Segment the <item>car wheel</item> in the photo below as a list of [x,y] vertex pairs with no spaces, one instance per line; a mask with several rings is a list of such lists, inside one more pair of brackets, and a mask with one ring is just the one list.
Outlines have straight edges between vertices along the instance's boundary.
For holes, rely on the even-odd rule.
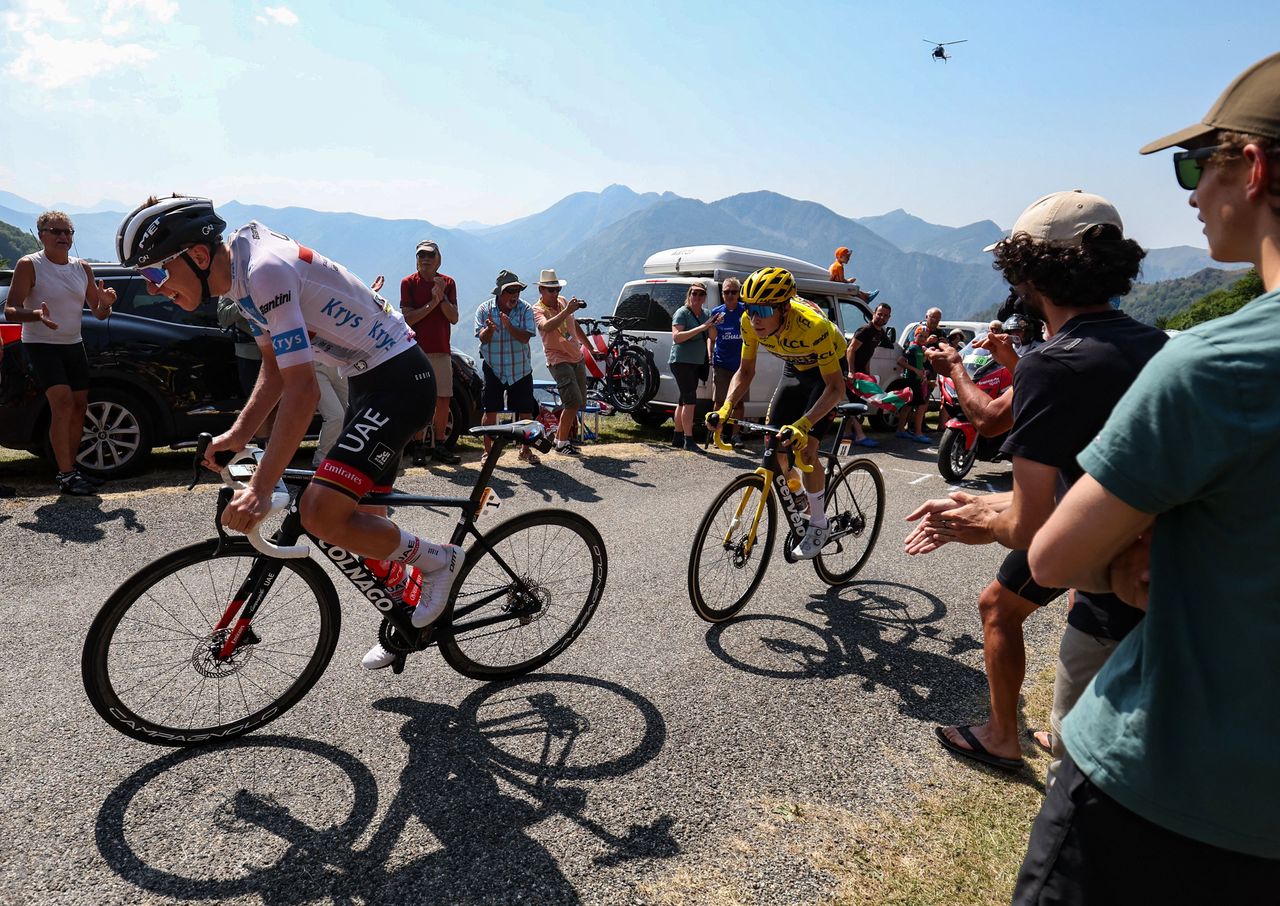
[[455,449],[460,439],[467,430],[475,424],[471,414],[474,410],[469,391],[462,388],[459,382],[455,381],[454,388],[454,395],[450,398],[449,415],[446,427],[444,446],[449,449]]
[[642,406],[630,413],[632,419],[642,426],[649,428],[659,428],[671,417],[671,410],[647,406]]
[[139,470],[149,460],[152,450],[153,434],[149,412],[141,400],[129,392],[108,387],[92,393],[87,409],[80,449],[77,455],[77,465],[89,474],[104,478],[116,478]]

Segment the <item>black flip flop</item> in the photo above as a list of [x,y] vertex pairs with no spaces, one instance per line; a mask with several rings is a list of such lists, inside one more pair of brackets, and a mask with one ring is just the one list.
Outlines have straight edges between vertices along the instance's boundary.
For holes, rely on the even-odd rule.
[[941,744],[950,751],[964,757],[1003,770],[1013,772],[1021,770],[1025,764],[1022,758],[1013,759],[1005,758],[990,753],[974,735],[970,725],[961,725],[954,728],[971,748],[962,748],[946,736],[944,727],[935,727],[935,734]]

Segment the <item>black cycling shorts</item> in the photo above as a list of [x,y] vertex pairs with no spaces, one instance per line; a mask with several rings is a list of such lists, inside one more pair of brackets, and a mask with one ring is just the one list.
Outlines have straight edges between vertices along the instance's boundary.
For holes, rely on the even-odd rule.
[[86,352],[83,342],[70,344],[36,343],[23,342],[23,346],[30,364],[42,389],[47,390],[58,385],[66,385],[73,391],[85,391],[89,389],[89,371]]
[[[787,364],[769,404],[765,423],[772,427],[781,427],[792,424],[805,415],[822,395],[825,389],[825,381],[817,367],[806,371],[798,371]],[[830,412],[813,425],[809,433],[810,437],[821,438],[833,419]]]
[[1039,585],[1032,579],[1027,552],[1019,550],[1012,550],[1007,555],[997,573],[997,581],[1006,589],[1038,606],[1044,606],[1065,593],[1066,589],[1060,588],[1047,588]]
[[393,483],[402,451],[412,436],[432,421],[436,403],[435,379],[426,353],[415,345],[372,369],[349,377],[349,401],[342,433],[316,471],[314,481],[340,491],[357,500],[372,491],[389,491]]

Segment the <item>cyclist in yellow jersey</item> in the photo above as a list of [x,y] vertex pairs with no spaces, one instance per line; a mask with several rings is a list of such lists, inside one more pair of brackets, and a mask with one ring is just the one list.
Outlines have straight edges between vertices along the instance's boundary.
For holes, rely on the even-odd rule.
[[809,507],[810,520],[804,536],[792,552],[800,560],[817,556],[830,532],[824,506],[825,473],[818,466],[818,442],[830,421],[829,414],[845,397],[845,384],[840,365],[846,347],[839,329],[814,306],[797,296],[793,274],[781,268],[767,267],[752,273],[741,286],[743,307],[741,364],[731,383],[723,407],[707,416],[708,427],[713,429],[727,418],[749,387],[755,373],[757,350],[761,346],[784,361],[783,374],[771,400],[766,418],[767,424],[781,429],[776,450],[772,443],[766,444],[766,458],[776,454],[778,471],[786,471],[785,452],[792,450],[813,469],[802,476]]

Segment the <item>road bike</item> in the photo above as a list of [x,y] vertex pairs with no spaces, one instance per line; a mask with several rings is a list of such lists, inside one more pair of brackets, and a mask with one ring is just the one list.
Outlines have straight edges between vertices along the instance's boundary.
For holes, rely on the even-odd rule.
[[[266,725],[298,702],[321,676],[336,647],[342,613],[333,581],[310,556],[312,544],[381,614],[380,643],[396,655],[392,670],[402,672],[407,655],[435,645],[455,671],[486,682],[514,678],[546,664],[566,649],[584,629],[600,601],[607,581],[607,553],[599,531],[584,517],[568,510],[540,509],[518,515],[482,532],[475,522],[492,503],[488,484],[504,446],[515,441],[548,451],[552,442],[538,422],[528,421],[471,429],[494,440],[469,497],[443,497],[392,492],[365,495],[363,505],[459,509],[450,540],[459,546],[472,539],[443,615],[425,629],[414,628],[402,592],[374,574],[371,562],[305,531],[298,507],[314,472],[288,469],[272,497],[272,513],[285,513],[279,528],[268,541],[256,529],[246,537],[229,537],[220,521],[234,491],[251,475],[261,451],[246,451],[224,465],[215,518],[218,537],[174,551],[136,572],[108,598],[89,629],[82,657],[82,679],[91,704],[112,727],[135,739],[159,745],[186,746],[235,737]],[[197,482],[209,436],[202,435],[195,458]]]
[[[578,323],[590,341],[585,359],[590,384],[595,384],[607,402],[622,413],[630,413],[642,407],[654,398],[659,388],[660,377],[652,354],[643,344],[656,342],[655,338],[626,334],[624,328],[640,324],[640,319],[621,319],[610,317],[602,317],[597,319],[579,318]],[[610,333],[606,340],[605,333],[606,328]]]
[[[747,604],[763,580],[776,539],[780,501],[787,531],[783,553],[788,563],[797,560],[791,552],[807,529],[807,498],[787,473],[777,471],[776,446],[782,429],[728,418],[727,422],[763,432],[768,436],[761,467],[734,477],[710,504],[696,531],[688,567],[688,591],[694,611],[708,622],[719,622],[734,616]],[[828,539],[813,563],[818,577],[829,586],[845,585],[863,568],[876,544],[884,516],[885,494],[883,476],[874,462],[863,457],[842,464],[838,453],[849,448],[842,438],[845,418],[863,416],[869,407],[860,401],[838,404],[826,448],[819,446],[819,454],[825,461],[825,510],[831,527]],[[796,468],[808,472],[813,468],[792,456]],[[733,449],[723,443],[718,429],[713,438],[720,449]]]

